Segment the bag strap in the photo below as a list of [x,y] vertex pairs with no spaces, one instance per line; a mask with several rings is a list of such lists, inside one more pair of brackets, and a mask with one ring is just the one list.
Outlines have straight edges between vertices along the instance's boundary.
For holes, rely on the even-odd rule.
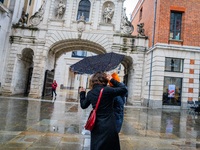
[[95,108],[95,111],[97,111],[98,105],[99,105],[102,94],[104,88],[102,88],[100,92],[100,93],[97,104]]

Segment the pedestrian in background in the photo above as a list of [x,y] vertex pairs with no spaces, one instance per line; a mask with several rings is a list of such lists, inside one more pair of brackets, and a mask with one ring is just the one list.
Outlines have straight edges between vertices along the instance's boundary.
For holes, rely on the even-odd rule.
[[[117,132],[119,133],[121,129],[123,121],[124,106],[126,97],[127,94],[128,96],[128,90],[124,83],[120,83],[124,85],[127,90],[127,91],[124,95],[124,93],[118,96],[114,97],[114,105],[113,105],[115,117],[117,126]],[[120,82],[120,80],[117,74],[118,73],[114,73],[110,76],[112,76],[112,78],[119,82]],[[109,85],[114,88],[116,87],[110,82],[109,81]]]
[[[99,96],[101,89],[104,88],[96,114],[96,119],[94,127],[92,131],[91,132],[91,145],[90,149],[93,150],[120,150],[119,136],[117,132],[117,129],[115,117],[113,109],[113,101],[114,97],[125,94],[127,91],[125,87],[120,83],[115,80],[109,75],[106,76],[106,74],[102,72],[96,72],[92,77],[90,81],[90,86],[91,90],[87,93],[87,96],[85,96],[86,92],[83,88],[80,88],[80,101],[81,107],[82,109],[86,109],[91,103],[94,110],[95,109]],[[108,81],[109,80],[115,87],[116,88],[111,87],[107,87]]]
[[57,96],[56,92],[57,84],[55,79],[53,84],[52,82],[52,86],[51,84],[52,88],[52,93],[51,97],[53,97],[53,92],[55,95],[56,96]]

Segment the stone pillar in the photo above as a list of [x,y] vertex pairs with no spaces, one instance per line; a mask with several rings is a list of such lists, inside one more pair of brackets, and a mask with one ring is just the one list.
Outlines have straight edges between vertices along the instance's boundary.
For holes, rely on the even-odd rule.
[[133,100],[134,86],[136,85],[133,85],[134,81],[134,72],[132,64],[130,67],[129,65],[128,72],[128,81],[127,85],[128,91],[128,100],[129,102],[133,102],[134,98]]
[[65,27],[70,27],[71,21],[72,12],[73,8],[73,2],[75,1],[71,0],[67,3],[67,5],[66,9],[65,14],[68,14],[66,15],[65,16],[64,20],[68,20],[69,21],[65,21]]
[[84,87],[84,83],[83,85],[84,81],[84,76],[82,74],[80,77],[80,82],[79,86]]
[[17,55],[17,51],[16,49],[18,46],[18,44],[12,44],[12,46],[10,50],[10,54],[8,55],[9,57],[7,59],[7,63],[6,65],[7,67],[5,75],[5,81],[3,85],[2,94],[3,95],[11,95],[13,91],[14,86],[13,88],[14,78],[15,76],[14,75],[15,67],[16,69],[17,60],[21,58],[21,55]]
[[47,57],[43,56],[43,46],[38,46],[37,49],[36,53],[33,59],[34,63],[32,78],[31,82],[31,86],[30,90],[29,97],[38,98],[40,98],[42,95],[44,81],[45,71],[46,58]]
[[122,6],[123,6],[122,2],[118,2],[117,10],[116,14],[117,13],[116,21],[115,25],[115,29],[116,31],[120,31],[121,20],[122,12]]
[[64,75],[65,73],[64,78],[64,82],[63,82],[65,87],[67,87],[68,83],[69,73],[69,65],[65,65],[65,71]]
[[99,13],[100,9],[99,11],[100,7],[100,1],[96,1],[95,9],[96,7],[95,12],[95,13],[94,17],[95,15],[94,20],[93,29],[96,30],[97,30],[98,23],[99,17]]
[[134,86],[135,84],[134,93],[134,98],[138,100],[141,100],[142,90],[142,85],[143,71],[144,63],[143,65],[144,61],[143,63],[144,56],[143,58],[144,55],[140,53],[140,54],[137,55],[138,59],[137,57],[137,63],[135,67],[135,71]]

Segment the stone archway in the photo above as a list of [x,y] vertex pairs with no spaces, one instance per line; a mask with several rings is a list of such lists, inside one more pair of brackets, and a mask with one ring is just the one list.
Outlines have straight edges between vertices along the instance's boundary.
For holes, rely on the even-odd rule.
[[86,40],[72,39],[69,40],[65,40],[57,42],[51,46],[49,51],[48,52],[47,57],[47,61],[45,69],[48,70],[46,69],[50,70],[55,69],[55,63],[60,56],[65,53],[72,51],[79,51],[77,50],[93,52],[97,54],[103,54],[107,52],[105,48],[98,44],[94,42]]
[[34,65],[33,58],[34,53],[32,49],[28,48],[26,48],[22,50],[22,53],[17,55],[18,57],[18,58],[15,71],[14,74],[15,74],[14,78],[15,77],[13,85],[14,85],[13,94],[28,94],[30,91],[31,80],[32,76],[33,66]]
[[[46,80],[54,82],[52,78],[46,79],[48,78],[48,71],[51,75],[50,74],[49,76],[55,75],[54,72],[49,72],[51,70],[55,70],[56,68],[56,63],[58,59],[62,55],[65,53],[75,51],[85,51],[92,52],[97,54],[101,54],[106,53],[106,49],[99,44],[96,43],[88,40],[72,39],[68,39],[70,40],[65,40],[59,41],[52,45],[49,49],[47,56],[45,67],[45,72],[46,72],[45,76],[44,80],[45,79],[44,83],[43,92],[44,93],[44,91],[47,91],[47,88],[51,88],[50,84],[46,84]],[[46,96],[50,94],[50,92],[47,93]],[[74,77],[75,79],[75,76]]]

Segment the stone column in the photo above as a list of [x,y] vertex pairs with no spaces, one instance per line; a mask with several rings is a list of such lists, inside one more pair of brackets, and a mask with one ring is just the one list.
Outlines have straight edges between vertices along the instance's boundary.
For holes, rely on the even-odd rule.
[[100,1],[96,1],[95,4],[96,2],[95,9],[96,7],[95,12],[94,17],[95,15],[94,20],[93,29],[96,30],[97,30],[98,23],[99,17],[99,13],[100,9],[99,11],[100,5]]
[[72,0],[68,1],[66,8],[65,14],[68,14],[64,16],[66,17],[63,19],[68,21],[65,21],[65,27],[70,27],[71,21],[72,12],[73,8],[73,2],[75,1]]
[[80,82],[79,86],[83,87],[84,85],[83,86],[84,80],[84,76],[82,74],[80,77]]
[[129,65],[128,72],[128,81],[127,85],[128,91],[128,100],[129,102],[133,102],[134,98],[133,100],[134,87],[133,82],[134,84],[134,70],[132,64],[130,67]]
[[44,81],[45,71],[46,58],[47,57],[43,56],[43,46],[38,46],[37,49],[36,53],[33,60],[34,62],[33,72],[32,76],[31,85],[29,96],[30,97],[36,98],[40,98],[42,95]]
[[8,56],[6,64],[7,67],[6,72],[4,78],[5,78],[5,82],[4,82],[2,91],[2,95],[11,95],[13,91],[14,75],[15,67],[16,69],[17,60],[21,58],[21,55],[17,55],[17,50],[16,50],[18,46],[18,44],[12,44],[9,55]]
[[120,22],[121,24],[122,9],[123,3],[122,2],[118,2],[117,10],[118,11],[114,13],[117,13],[116,21],[115,25],[115,29],[116,31],[120,31],[120,24],[121,26]]

